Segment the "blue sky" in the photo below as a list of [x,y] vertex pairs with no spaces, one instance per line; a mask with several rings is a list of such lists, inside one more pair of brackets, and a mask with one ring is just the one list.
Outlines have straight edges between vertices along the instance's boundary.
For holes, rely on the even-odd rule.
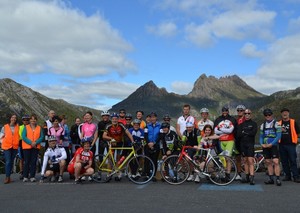
[[74,0],[66,1],[62,0],[0,0],[0,78],[10,78],[35,90],[51,98],[61,98],[71,103],[101,109],[107,109],[124,99],[142,85],[152,79],[157,86],[179,94],[188,94],[192,89],[194,83],[201,74],[218,77],[236,74],[252,87],[265,94],[270,94],[280,90],[294,89],[299,86],[300,54],[300,0],[268,0],[264,1],[246,0],[212,0],[208,1],[192,0],[97,0],[90,1]]

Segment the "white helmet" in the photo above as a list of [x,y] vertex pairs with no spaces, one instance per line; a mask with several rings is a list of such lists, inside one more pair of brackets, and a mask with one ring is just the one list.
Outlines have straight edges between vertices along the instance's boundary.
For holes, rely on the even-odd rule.
[[209,110],[207,108],[203,108],[200,110],[200,114],[205,113],[209,113]]
[[110,113],[107,111],[102,111],[101,114],[101,116],[105,116],[106,115],[110,116]]
[[242,111],[246,110],[246,107],[243,105],[238,105],[236,108],[236,110],[244,110]]

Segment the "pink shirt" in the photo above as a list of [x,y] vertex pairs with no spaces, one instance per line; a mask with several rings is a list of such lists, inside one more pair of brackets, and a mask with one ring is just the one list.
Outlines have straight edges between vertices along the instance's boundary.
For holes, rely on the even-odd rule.
[[82,129],[83,137],[94,137],[94,135],[97,129],[97,126],[93,123],[85,123],[82,125]]

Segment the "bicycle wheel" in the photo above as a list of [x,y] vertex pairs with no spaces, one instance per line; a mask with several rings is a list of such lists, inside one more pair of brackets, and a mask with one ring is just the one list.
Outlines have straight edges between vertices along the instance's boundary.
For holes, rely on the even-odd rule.
[[153,162],[148,156],[142,155],[139,155],[132,157],[129,161],[126,167],[126,171],[129,179],[133,182],[137,184],[144,184],[149,182],[153,177],[155,173],[155,166]]
[[177,155],[170,155],[172,156],[168,156],[162,163],[161,168],[161,175],[166,182],[173,185],[177,185],[181,184],[186,181],[190,174],[190,167],[188,162],[185,158],[181,158],[180,162],[179,160],[179,156]]
[[230,157],[226,156],[215,156],[208,161],[206,165],[205,171],[209,174],[209,177],[210,181],[217,185],[223,186],[226,185],[230,184],[235,178],[237,174],[237,170],[236,166],[234,162]]
[[111,180],[110,173],[112,172],[113,164],[112,160],[108,157],[109,158],[105,159],[105,155],[100,154],[102,155],[96,155],[94,158],[95,167],[95,171],[93,175],[92,174],[93,181],[100,183],[104,183],[109,181]]
[[0,174],[4,174],[5,172],[5,161],[4,160],[0,160]]

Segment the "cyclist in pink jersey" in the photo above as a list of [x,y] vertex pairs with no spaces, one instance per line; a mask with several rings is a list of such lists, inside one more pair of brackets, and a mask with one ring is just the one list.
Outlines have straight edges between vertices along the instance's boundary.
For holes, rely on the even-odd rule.
[[81,139],[84,138],[92,138],[92,142],[91,146],[93,147],[94,146],[97,139],[98,138],[98,134],[97,125],[92,122],[93,116],[92,112],[89,111],[85,113],[84,119],[85,117],[85,122],[82,126],[81,135]]

